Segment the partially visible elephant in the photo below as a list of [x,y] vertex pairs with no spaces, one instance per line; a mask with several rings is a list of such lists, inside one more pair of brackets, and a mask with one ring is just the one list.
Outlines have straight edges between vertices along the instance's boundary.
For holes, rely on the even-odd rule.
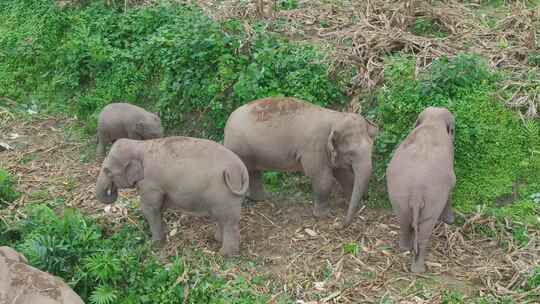
[[438,219],[450,224],[455,220],[451,206],[451,193],[456,181],[453,167],[454,155],[454,148],[453,144],[455,123],[453,115],[446,108],[428,107],[419,115],[414,129],[396,150],[389,164],[386,173],[388,193],[395,212],[399,216],[400,230],[400,238],[399,245],[402,250],[412,250],[414,254],[411,270],[417,273],[426,271],[425,258],[427,254],[430,235]]
[[84,304],[81,298],[65,283],[59,278],[28,265],[27,259],[21,254],[9,247],[4,246],[0,248],[0,303],[29,304]]
[[254,200],[264,200],[266,196],[263,185],[262,170],[273,170],[287,172],[302,172],[311,178],[314,195],[314,215],[318,217],[325,216],[329,213],[328,199],[335,179],[337,179],[350,203],[343,227],[347,227],[352,221],[360,200],[367,186],[372,170],[371,154],[374,139],[378,131],[377,127],[357,114],[340,112],[323,108],[295,98],[271,97],[253,101],[236,109],[229,117],[225,127],[224,145],[238,155],[246,165],[249,171],[251,184],[249,197]]
[[103,108],[98,118],[97,133],[97,156],[102,157],[105,155],[105,145],[113,143],[118,139],[122,138],[139,139],[151,139],[163,137],[163,130],[160,119],[156,114],[148,112],[138,106],[127,103],[111,103]]
[[114,143],[102,166],[96,185],[96,195],[99,201],[110,204],[116,201],[119,189],[136,187],[140,196],[140,204],[144,215],[150,226],[153,240],[161,244],[165,241],[162,219],[162,212],[164,208],[178,209],[188,214],[199,216],[208,216],[217,222],[216,240],[222,241],[222,252],[227,256],[239,254],[240,231],[239,227],[241,203],[249,187],[249,176],[246,167],[235,154],[218,143],[208,140],[186,137],[168,137],[144,141],[127,139],[120,139]]

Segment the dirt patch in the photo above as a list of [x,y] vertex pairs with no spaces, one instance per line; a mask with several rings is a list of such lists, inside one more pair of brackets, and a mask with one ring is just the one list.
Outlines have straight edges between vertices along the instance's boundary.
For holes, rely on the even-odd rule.
[[[409,272],[411,255],[397,251],[398,227],[396,219],[388,209],[364,208],[348,229],[339,229],[345,215],[345,210],[338,202],[338,196],[333,201],[332,215],[323,219],[315,219],[312,215],[312,203],[305,200],[288,200],[275,197],[267,202],[245,202],[242,212],[241,230],[242,236],[240,264],[256,264],[256,272],[247,275],[267,278],[259,289],[268,293],[286,293],[299,300],[341,303],[378,303],[386,299],[412,303],[441,303],[445,290],[457,290],[468,297],[491,295],[497,298],[510,297],[518,302],[536,289],[527,294],[518,292],[529,272],[540,265],[540,231],[530,231],[531,242],[525,247],[518,248],[507,234],[491,238],[475,233],[475,225],[493,225],[493,221],[478,214],[465,216],[465,224],[452,226],[440,224],[435,228],[428,260],[428,273],[418,276]],[[16,148],[12,151],[0,152],[0,167],[7,169],[15,176],[18,190],[24,194],[10,208],[9,213],[24,205],[60,200],[57,206],[78,208],[85,213],[101,218],[112,226],[134,223],[141,229],[145,229],[126,205],[138,201],[135,191],[122,191],[120,202],[112,206],[105,206],[96,201],[94,187],[100,164],[93,157],[94,144],[79,139],[68,131],[74,121],[53,117],[36,117],[30,121],[13,116],[0,116],[2,123],[0,127],[1,140]],[[164,257],[187,254],[197,249],[210,256],[219,256],[219,245],[213,238],[215,225],[207,219],[167,212],[165,217],[169,232],[169,240],[162,252]],[[227,275],[246,274],[243,270],[234,268]],[[499,245],[502,238],[508,245],[504,248]],[[20,136],[10,139],[13,132]]]

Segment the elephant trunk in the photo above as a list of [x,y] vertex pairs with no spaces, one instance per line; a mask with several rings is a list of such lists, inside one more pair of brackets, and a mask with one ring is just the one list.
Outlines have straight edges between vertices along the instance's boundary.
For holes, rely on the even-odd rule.
[[118,195],[118,189],[111,179],[105,175],[106,174],[102,170],[97,180],[96,189],[96,198],[101,202],[105,204],[110,204],[114,203],[117,199]]
[[348,227],[352,222],[354,216],[360,204],[361,197],[362,197],[366,189],[371,174],[372,166],[370,159],[365,159],[353,164],[352,166],[354,174],[354,184],[352,194],[350,199],[348,211],[344,222],[343,227],[344,228]]

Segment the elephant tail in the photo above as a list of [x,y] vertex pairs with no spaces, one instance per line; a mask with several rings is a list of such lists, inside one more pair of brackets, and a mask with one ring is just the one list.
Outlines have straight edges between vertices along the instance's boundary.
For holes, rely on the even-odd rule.
[[243,196],[247,193],[249,186],[249,176],[248,172],[246,168],[242,166],[241,170],[242,170],[239,190],[235,190],[239,188],[238,187],[234,181],[231,181],[231,175],[228,168],[223,171],[223,176],[226,184],[230,191],[234,194],[239,196]]
[[418,230],[418,226],[420,218],[420,214],[421,210],[424,206],[424,202],[422,197],[417,195],[413,194],[409,202],[409,205],[412,210],[412,227],[414,232],[413,241],[413,251],[415,255],[416,256],[417,256],[419,252],[418,237],[419,232]]

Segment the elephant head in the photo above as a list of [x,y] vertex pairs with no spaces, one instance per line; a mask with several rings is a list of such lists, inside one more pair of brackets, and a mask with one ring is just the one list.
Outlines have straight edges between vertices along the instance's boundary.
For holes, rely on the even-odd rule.
[[372,168],[371,153],[374,139],[378,133],[378,128],[372,123],[357,115],[347,113],[344,117],[334,123],[328,136],[327,149],[328,157],[331,167],[336,168],[352,168],[354,174],[353,191],[350,200],[348,212],[345,220],[344,227],[348,226],[352,221],[354,213],[358,207],[360,199],[364,192],[370,177]]
[[144,170],[140,151],[142,142],[128,139],[120,139],[114,143],[107,157],[104,161],[99,175],[97,180],[96,189],[96,196],[99,201],[106,204],[110,204],[116,201],[118,194],[118,189],[135,187],[136,183],[144,178]]
[[163,137],[164,132],[161,123],[160,119],[158,115],[153,113],[149,113],[143,117],[143,118],[136,122],[135,127],[136,132],[141,138],[146,139],[152,139],[159,138]]
[[450,111],[445,108],[437,107],[428,107],[421,112],[415,124],[415,128],[423,124],[427,124],[438,125],[445,128],[452,141],[454,141],[455,131],[455,120],[453,115]]

